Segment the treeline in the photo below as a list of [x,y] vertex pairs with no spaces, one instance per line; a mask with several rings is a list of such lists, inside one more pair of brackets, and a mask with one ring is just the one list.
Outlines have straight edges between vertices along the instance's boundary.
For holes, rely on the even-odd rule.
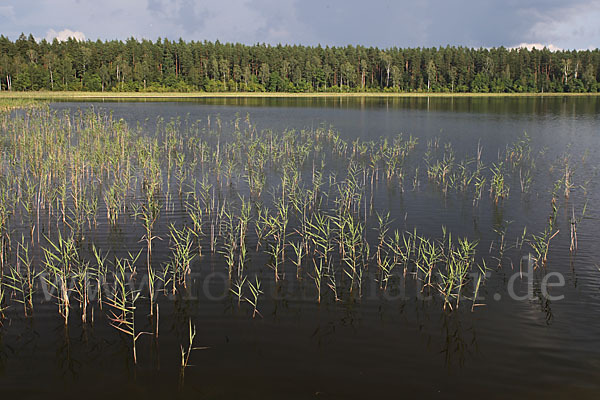
[[600,50],[561,51],[496,48],[471,49],[463,47],[388,49],[358,46],[334,47],[248,45],[203,41],[137,40],[133,38],[123,41],[41,41],[22,35],[14,42],[0,35],[0,90],[33,90],[122,91],[172,91],[333,92],[378,92],[382,91],[423,92],[599,92]]

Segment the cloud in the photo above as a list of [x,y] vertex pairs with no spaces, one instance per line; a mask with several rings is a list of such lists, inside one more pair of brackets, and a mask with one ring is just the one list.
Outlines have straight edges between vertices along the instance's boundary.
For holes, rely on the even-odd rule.
[[57,32],[53,29],[49,29],[46,34],[45,39],[50,42],[54,40],[55,38],[59,41],[67,41],[70,37],[78,41],[85,41],[86,38],[83,32],[77,31],[73,31],[69,29],[64,29],[61,31]]
[[9,6],[0,6],[0,19],[6,18],[4,19],[14,20],[15,16],[15,11],[13,6],[7,5]]
[[522,48],[530,50],[535,49],[541,50],[545,48],[549,49],[551,51],[562,51],[563,49],[552,44],[542,45],[544,44],[538,43],[528,43],[524,42],[509,48],[514,49]]
[[[314,38],[308,26],[298,20],[294,0],[230,0],[225,2],[221,0],[206,0],[202,1],[192,0],[146,0],[145,10],[151,22],[153,32],[163,31],[154,35],[175,39],[181,37],[187,40],[218,40],[222,42],[240,42],[250,44],[261,42],[274,44],[279,43],[312,43]],[[144,33],[144,37],[152,37],[148,30]]]
[[525,34],[531,42],[552,43],[562,48],[569,49],[586,49],[599,47],[600,43],[600,26],[597,24],[600,19],[600,0],[589,0],[587,1],[581,1],[567,2],[561,7],[554,7],[542,12],[539,10],[528,10],[528,16],[532,21],[530,28]]
[[197,32],[203,28],[204,22],[210,14],[204,6],[207,2],[202,2],[199,4],[193,0],[174,0],[170,1],[158,0],[148,0],[146,8],[154,18],[163,23],[167,23],[184,29],[182,30],[188,34]]
[[69,27],[74,33],[85,32],[85,38],[106,40],[134,38],[155,40],[159,37],[175,40],[215,41],[251,44],[257,43],[344,46],[349,44],[381,47],[427,47],[452,45],[457,46],[480,47],[516,46],[520,44],[550,44],[562,49],[598,47],[600,42],[600,0],[506,0],[502,2],[490,0],[370,0],[368,4],[358,0],[107,0],[101,2],[74,0],[0,0],[0,24],[3,34],[14,40],[22,32],[42,38],[55,27]]

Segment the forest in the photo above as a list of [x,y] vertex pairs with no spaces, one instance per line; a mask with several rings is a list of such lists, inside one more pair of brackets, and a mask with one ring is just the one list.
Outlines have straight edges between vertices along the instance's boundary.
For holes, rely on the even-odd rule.
[[599,92],[600,50],[556,51],[537,49],[444,47],[434,48],[387,48],[352,46],[342,47],[256,44],[250,45],[202,41],[141,40],[81,41],[36,40],[33,35],[22,34],[14,41],[0,34],[0,91],[19,91],[43,90],[54,91],[191,92],[195,91],[218,92],[452,92],[492,93]]

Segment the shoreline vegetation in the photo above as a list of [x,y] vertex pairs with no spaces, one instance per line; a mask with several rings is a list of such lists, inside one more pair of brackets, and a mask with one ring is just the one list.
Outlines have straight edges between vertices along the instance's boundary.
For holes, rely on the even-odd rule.
[[383,92],[363,92],[341,93],[323,92],[301,93],[277,92],[154,92],[95,92],[73,91],[37,91],[15,92],[1,91],[0,96],[0,109],[30,105],[32,100],[97,99],[180,99],[223,98],[375,98],[379,97],[392,98],[422,98],[435,97],[439,98],[494,97],[598,97],[600,93],[464,93],[442,93],[438,92],[430,93],[400,92],[395,93]]
[[0,95],[0,112],[5,112],[20,108],[25,108],[34,106],[39,105],[43,103],[42,99],[36,99],[29,97],[12,97],[4,96]]

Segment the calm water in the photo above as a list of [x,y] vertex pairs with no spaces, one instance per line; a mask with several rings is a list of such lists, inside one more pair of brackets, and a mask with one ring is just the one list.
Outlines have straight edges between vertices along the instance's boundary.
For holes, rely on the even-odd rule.
[[[76,316],[66,332],[52,300],[37,306],[33,319],[13,314],[0,330],[0,392],[3,396],[50,397],[119,397],[160,398],[175,396],[190,398],[360,398],[389,395],[432,398],[450,398],[468,395],[489,398],[597,398],[600,391],[600,249],[598,166],[600,162],[600,97],[494,98],[321,99],[206,99],[202,101],[53,103],[50,108],[75,114],[79,109],[107,112],[152,136],[158,119],[183,121],[181,125],[223,121],[224,130],[232,130],[232,120],[249,117],[258,130],[312,129],[332,126],[347,141],[414,136],[419,140],[410,165],[421,165],[418,188],[411,183],[416,170],[408,166],[403,191],[393,185],[374,184],[374,212],[391,212],[394,229],[412,232],[415,227],[425,236],[442,239],[442,225],[454,234],[479,241],[478,254],[486,256],[499,240],[495,230],[505,226],[510,247],[527,226],[528,234],[543,231],[551,211],[551,191],[559,175],[559,157],[569,152],[577,186],[569,200],[560,197],[556,228],[561,231],[551,242],[548,266],[522,275],[521,252],[509,249],[500,269],[489,258],[490,276],[482,290],[482,305],[471,311],[471,301],[465,299],[457,311],[443,311],[440,296],[424,297],[410,282],[384,295],[371,277],[364,282],[365,294],[361,300],[316,303],[310,280],[295,281],[293,265],[284,283],[274,284],[266,257],[252,257],[251,268],[262,275],[265,293],[260,308],[263,318],[253,318],[249,307],[238,309],[221,278],[225,268],[220,254],[210,255],[196,263],[189,297],[160,301],[160,340],[141,337],[138,346],[139,366],[133,367],[128,342],[109,326],[99,309],[96,323],[82,327]],[[445,144],[451,142],[458,160],[475,156],[480,142],[483,162],[488,166],[526,132],[537,158],[531,191],[521,195],[518,178],[512,177],[509,199],[496,206],[486,193],[475,208],[470,197],[454,192],[444,194],[428,183],[422,160],[429,141]],[[129,217],[116,232],[101,222],[93,241],[100,247],[141,248],[142,227]],[[210,348],[193,352],[183,387],[179,383],[180,344],[187,341],[187,319],[192,318],[198,330],[195,345]],[[572,210],[579,215],[587,201],[585,217],[578,226],[578,253],[569,254],[569,220]],[[166,237],[167,221],[184,219],[180,206],[165,211],[157,233]],[[549,282],[565,281],[549,289],[554,301],[541,294],[544,277],[556,272]],[[167,242],[156,244],[156,263],[167,261],[169,254]],[[531,287],[531,298],[514,299],[513,290],[523,298]]]

